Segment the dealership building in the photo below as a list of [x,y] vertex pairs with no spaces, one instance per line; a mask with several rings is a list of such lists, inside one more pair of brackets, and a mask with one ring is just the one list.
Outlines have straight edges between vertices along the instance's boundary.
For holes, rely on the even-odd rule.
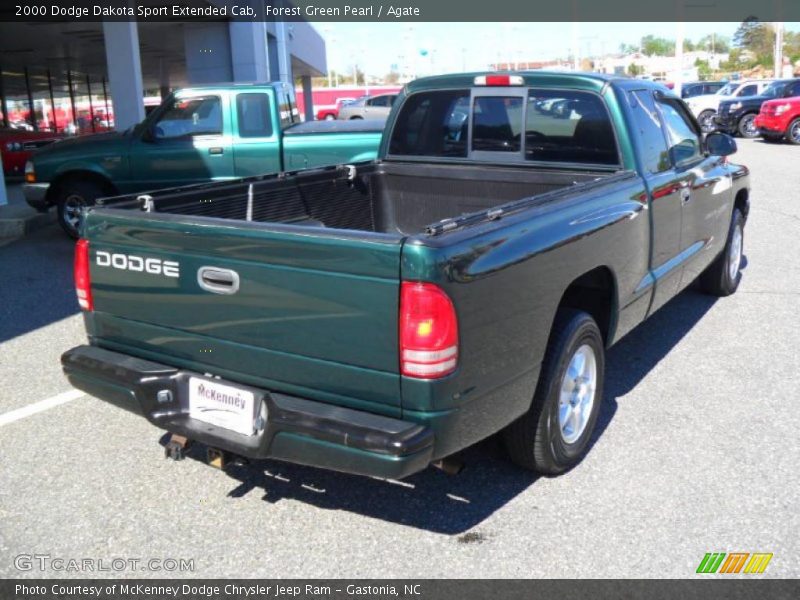
[[[78,18],[61,22],[32,21],[21,23],[7,19],[0,23],[0,93],[1,126],[14,126],[15,115],[23,114],[31,127],[59,130],[72,129],[81,121],[81,130],[107,125],[112,113],[115,127],[121,131],[145,117],[144,97],[149,93],[164,96],[171,89],[188,85],[221,82],[286,81],[302,80],[307,105],[299,108],[311,119],[311,78],[327,74],[325,41],[312,26],[304,22],[237,20],[232,19],[183,22],[179,20],[159,22],[113,21],[95,22]],[[229,16],[234,3],[239,10],[261,6],[261,0],[186,0],[180,4],[203,10],[226,8]],[[151,10],[173,6],[168,0],[133,0],[131,6],[145,6]]]

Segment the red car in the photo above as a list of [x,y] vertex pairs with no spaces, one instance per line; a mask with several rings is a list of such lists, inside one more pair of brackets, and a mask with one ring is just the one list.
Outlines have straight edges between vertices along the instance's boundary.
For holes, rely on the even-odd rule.
[[52,143],[63,136],[49,132],[40,132],[0,127],[0,155],[2,159],[3,170],[5,175],[20,175],[24,173],[25,164],[30,158],[34,150]]
[[755,124],[765,141],[775,142],[784,139],[793,144],[800,145],[800,96],[770,100],[762,104],[759,115],[756,117]]

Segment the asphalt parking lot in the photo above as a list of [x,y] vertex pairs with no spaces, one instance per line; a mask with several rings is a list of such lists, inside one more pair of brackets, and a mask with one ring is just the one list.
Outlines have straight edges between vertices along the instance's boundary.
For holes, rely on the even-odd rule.
[[[269,461],[221,472],[198,460],[166,461],[159,443],[162,433],[141,419],[87,396],[60,396],[71,389],[60,372],[59,354],[85,340],[72,285],[72,246],[55,224],[0,249],[0,577],[80,576],[84,573],[16,569],[15,556],[39,554],[68,559],[194,559],[194,570],[182,572],[124,570],[127,576],[267,577],[691,577],[706,552],[773,552],[765,577],[800,577],[800,411],[796,410],[800,356],[800,261],[800,148],[739,140],[738,160],[752,168],[752,209],[745,235],[746,268],[738,293],[718,301],[688,289],[610,351],[603,411],[594,446],[586,460],[565,476],[549,479],[522,472],[504,460],[502,448],[492,439],[466,452],[466,469],[456,477],[431,469],[402,482],[379,481]],[[55,396],[46,409],[11,420],[2,416]]]

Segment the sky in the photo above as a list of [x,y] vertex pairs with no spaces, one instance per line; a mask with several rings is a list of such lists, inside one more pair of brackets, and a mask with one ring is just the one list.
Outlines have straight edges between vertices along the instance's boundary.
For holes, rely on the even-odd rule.
[[[621,43],[636,44],[646,35],[676,39],[679,24],[673,23],[577,23],[574,35],[572,23],[332,23],[312,23],[326,40],[329,66],[341,72],[350,71],[355,63],[369,75],[380,76],[387,74],[395,64],[402,70],[403,63],[414,62],[416,67],[411,70],[417,75],[485,69],[492,62],[527,61],[568,57],[571,53],[572,39],[577,38],[581,56],[617,52]],[[711,32],[731,37],[739,26],[739,22],[702,23],[682,23],[685,38],[696,40]],[[800,23],[786,23],[786,30],[800,31]]]

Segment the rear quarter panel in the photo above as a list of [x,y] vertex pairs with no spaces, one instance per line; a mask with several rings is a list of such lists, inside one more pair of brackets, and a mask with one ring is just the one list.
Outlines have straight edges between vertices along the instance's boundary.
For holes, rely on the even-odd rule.
[[459,325],[459,367],[453,375],[431,383],[405,378],[401,380],[404,414],[423,416],[425,412],[458,409],[471,417],[453,434],[455,446],[481,439],[518,417],[529,407],[557,307],[570,283],[590,270],[603,266],[611,272],[615,287],[610,342],[644,318],[649,304],[649,289],[637,289],[648,270],[650,234],[645,189],[639,177],[632,174],[625,179],[540,207],[526,210],[500,220],[430,238],[414,237],[404,245],[401,279],[431,281],[445,289],[455,303]]

